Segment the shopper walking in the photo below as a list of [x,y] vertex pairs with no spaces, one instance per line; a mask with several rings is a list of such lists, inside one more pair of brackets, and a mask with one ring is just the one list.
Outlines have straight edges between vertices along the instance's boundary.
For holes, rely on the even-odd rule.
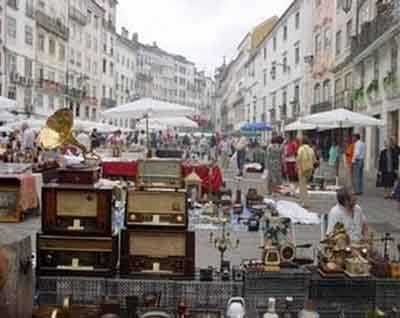
[[299,147],[296,159],[298,172],[299,184],[301,204],[305,208],[309,207],[308,190],[307,188],[309,179],[310,179],[313,173],[314,167],[315,162],[316,164],[316,158],[314,150],[311,148],[309,140],[305,135],[300,138],[300,147]]
[[361,139],[360,134],[354,134],[354,138],[355,142],[354,147],[354,152],[352,161],[353,183],[353,190],[356,195],[363,195],[363,176],[364,164],[366,149],[365,143]]
[[399,166],[399,160],[397,151],[394,144],[393,144],[392,140],[389,142],[385,141],[384,148],[380,153],[378,169],[377,183],[377,187],[384,187],[384,198],[390,198],[392,189],[397,178],[397,174]]
[[248,141],[246,137],[244,136],[242,136],[237,143],[235,147],[236,149],[237,155],[236,153],[237,158],[238,174],[238,176],[243,176],[243,171],[246,158],[246,150],[248,145]]

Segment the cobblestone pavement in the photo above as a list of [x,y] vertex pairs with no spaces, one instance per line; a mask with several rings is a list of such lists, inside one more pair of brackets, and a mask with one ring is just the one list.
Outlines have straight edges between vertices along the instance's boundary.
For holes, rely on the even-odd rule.
[[[400,241],[400,212],[396,202],[383,199],[382,191],[375,188],[373,178],[367,178],[365,194],[359,198],[359,202],[363,209],[369,222],[379,233],[392,232],[399,243]],[[230,260],[234,264],[238,264],[244,258],[255,258],[260,256],[259,242],[260,242],[259,234],[252,232],[235,232],[231,234],[233,240],[240,239],[240,244],[239,248],[226,253],[226,259]],[[204,230],[196,232],[196,267],[203,267],[219,264],[219,255],[217,251],[209,242],[209,231]],[[7,242],[10,237],[32,235],[34,245],[36,231],[40,231],[40,217],[33,217],[20,224],[0,224],[0,242]],[[316,247],[320,239],[320,225],[295,225],[296,240],[296,244],[311,243]],[[311,195],[311,206],[310,210],[320,213],[326,213],[335,203],[335,194],[331,195]],[[256,187],[261,194],[265,194],[265,181],[261,179],[261,174],[249,174],[240,182],[240,186],[242,193],[246,193],[249,187]],[[233,171],[227,171],[224,176],[228,186],[235,190],[237,186],[234,180],[234,175]],[[312,258],[313,252],[309,251],[305,253]],[[297,200],[294,198],[284,198],[287,200]]]

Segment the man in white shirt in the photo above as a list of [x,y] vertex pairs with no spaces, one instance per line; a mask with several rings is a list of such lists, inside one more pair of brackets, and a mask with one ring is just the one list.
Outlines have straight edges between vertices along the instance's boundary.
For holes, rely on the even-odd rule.
[[358,242],[367,237],[368,233],[368,227],[366,223],[366,219],[364,215],[360,206],[356,204],[356,198],[347,188],[343,188],[337,191],[337,198],[338,204],[333,207],[328,214],[328,218],[327,235],[331,233],[338,222],[343,224],[348,235],[349,235],[352,242]]
[[352,161],[353,183],[353,189],[355,194],[360,196],[363,192],[363,179],[364,161],[365,157],[366,149],[365,143],[361,141],[360,134],[354,134],[355,145],[354,146],[354,152]]
[[29,129],[29,128],[28,124],[24,123],[22,126],[22,139],[21,146],[22,150],[33,150],[35,147],[34,142],[35,144],[35,133],[33,129]]

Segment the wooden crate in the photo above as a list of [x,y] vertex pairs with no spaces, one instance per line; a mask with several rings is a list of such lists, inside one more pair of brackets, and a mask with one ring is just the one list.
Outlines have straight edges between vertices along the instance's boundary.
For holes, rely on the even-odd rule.
[[110,236],[112,231],[112,187],[108,186],[79,185],[53,184],[47,184],[42,189],[42,231],[47,234],[54,234],[100,236]]
[[146,191],[139,191],[135,189],[129,189],[128,194],[125,222],[127,227],[174,227],[186,229],[188,224],[187,205],[187,198],[185,189],[176,191],[168,189],[150,189]]

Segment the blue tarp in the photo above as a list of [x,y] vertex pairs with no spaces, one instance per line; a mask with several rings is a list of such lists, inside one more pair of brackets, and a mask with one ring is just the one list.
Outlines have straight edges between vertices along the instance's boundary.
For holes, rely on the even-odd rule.
[[241,127],[241,131],[271,131],[272,129],[271,125],[267,123],[263,122],[253,122],[251,123],[247,123]]

